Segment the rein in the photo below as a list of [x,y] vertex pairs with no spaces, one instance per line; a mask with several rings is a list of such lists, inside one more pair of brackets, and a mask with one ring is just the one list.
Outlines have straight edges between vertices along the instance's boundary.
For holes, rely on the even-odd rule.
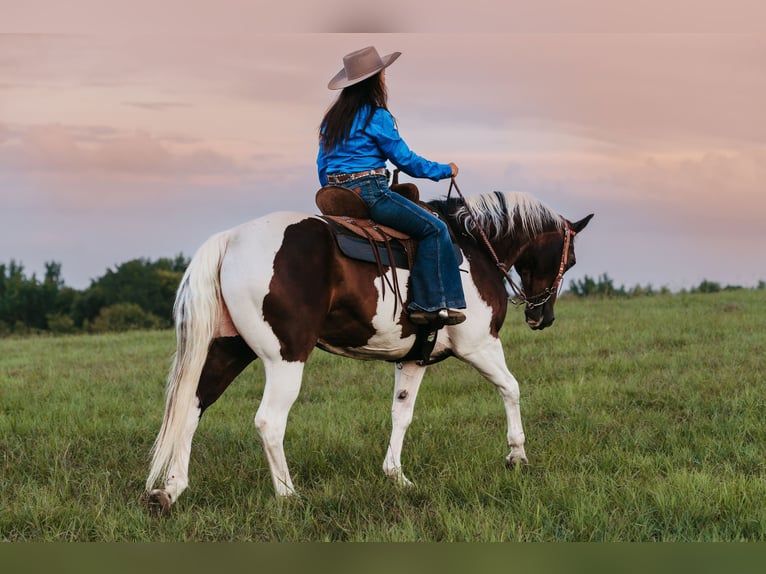
[[[525,304],[529,310],[541,306],[548,302],[561,286],[568,259],[568,254],[571,242],[576,233],[565,219],[564,245],[558,273],[551,287],[547,288],[537,295],[531,296],[526,295],[522,286],[514,281],[504,263],[498,257],[485,232],[476,222],[470,209],[467,209],[468,214],[493,260],[495,265],[504,277],[516,297],[509,299],[514,306]],[[447,196],[449,200],[453,187],[459,197],[467,207],[467,203],[454,178],[452,177]]]

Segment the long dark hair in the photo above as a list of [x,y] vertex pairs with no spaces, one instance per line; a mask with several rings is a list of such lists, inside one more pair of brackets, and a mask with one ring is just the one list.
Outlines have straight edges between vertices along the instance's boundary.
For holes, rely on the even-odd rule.
[[349,137],[354,120],[361,109],[367,106],[369,111],[363,127],[368,124],[377,108],[387,109],[387,92],[381,71],[373,76],[363,81],[344,88],[326,113],[320,125],[320,140],[325,150],[329,151]]

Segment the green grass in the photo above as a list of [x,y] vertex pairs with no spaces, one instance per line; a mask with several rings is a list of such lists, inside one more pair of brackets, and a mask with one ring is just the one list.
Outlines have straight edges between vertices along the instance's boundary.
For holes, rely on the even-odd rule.
[[383,478],[381,467],[389,435],[393,366],[387,363],[357,362],[316,352],[308,363],[301,394],[291,414],[285,444],[299,499],[275,500],[265,458],[252,422],[263,388],[262,364],[252,365],[206,414],[194,439],[190,485],[168,517],[153,517],[139,502],[148,466],[148,453],[162,418],[164,380],[174,348],[173,332],[145,332],[116,335],[0,339],[0,538],[12,541],[142,541],[146,540],[369,541],[729,541],[766,539],[765,401],[766,295],[763,291],[738,291],[713,294],[660,296],[643,299],[559,301],[556,325],[538,334],[526,329],[518,312],[510,311],[503,335],[508,365],[520,382],[529,467],[506,471],[505,418],[499,395],[475,370],[453,359],[430,368],[422,388],[403,454],[404,469],[417,488],[404,491]]

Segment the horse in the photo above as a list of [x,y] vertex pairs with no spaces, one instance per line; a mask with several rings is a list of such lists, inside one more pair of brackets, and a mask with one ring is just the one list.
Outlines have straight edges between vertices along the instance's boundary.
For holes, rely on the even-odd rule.
[[[519,384],[506,365],[499,334],[506,314],[512,286],[530,329],[541,330],[554,323],[554,306],[563,274],[576,263],[573,237],[584,229],[594,214],[572,223],[529,194],[492,191],[483,195],[435,200],[425,205],[446,222],[462,255],[461,276],[467,305],[465,322],[436,329],[430,360],[410,359],[418,328],[408,320],[406,310],[384,287],[397,279],[405,283],[409,272],[378,265],[349,258],[342,253],[327,221],[316,215],[292,212],[275,212],[211,236],[195,253],[180,283],[174,307],[177,347],[167,381],[164,415],[154,446],[144,497],[151,508],[166,513],[187,487],[192,439],[202,415],[249,364],[259,357],[265,365],[265,387],[254,421],[264,449],[277,498],[295,494],[283,447],[288,414],[300,391],[304,366],[314,348],[356,359],[396,362],[390,440],[383,463],[383,474],[403,486],[413,485],[402,469],[401,454],[405,434],[412,419],[415,401],[428,364],[452,356],[473,366],[498,389],[506,410],[509,453],[505,458],[506,466],[527,465],[524,433],[519,406]],[[507,271],[515,269],[522,285],[514,284]],[[162,478],[163,488],[152,488]]]

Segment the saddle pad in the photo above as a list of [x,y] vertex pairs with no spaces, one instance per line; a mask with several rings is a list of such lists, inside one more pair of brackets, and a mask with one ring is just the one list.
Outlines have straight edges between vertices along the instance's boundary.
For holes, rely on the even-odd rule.
[[[411,239],[407,235],[387,227],[376,224],[370,221],[364,222],[345,217],[321,216],[328,223],[336,238],[337,243],[342,253],[350,258],[373,263],[377,262],[369,237],[360,235],[357,228],[362,227],[373,236],[376,235],[370,227],[370,223],[380,231],[384,231],[389,234],[389,243],[394,259],[393,265],[390,263],[387,246],[381,241],[375,241],[376,249],[383,265],[405,269],[409,269],[409,260],[405,245]],[[462,251],[453,243],[457,264],[461,264],[463,260]]]
[[[368,240],[355,235],[340,234],[336,234],[336,241],[342,253],[347,256],[354,259],[373,263],[377,262],[373,253],[372,246]],[[394,260],[393,266],[389,259],[389,254],[384,244],[376,241],[375,246],[378,253],[379,259],[383,265],[390,267],[394,266],[403,269],[409,269],[409,262],[407,254],[404,248],[398,240],[393,240],[389,243]]]

